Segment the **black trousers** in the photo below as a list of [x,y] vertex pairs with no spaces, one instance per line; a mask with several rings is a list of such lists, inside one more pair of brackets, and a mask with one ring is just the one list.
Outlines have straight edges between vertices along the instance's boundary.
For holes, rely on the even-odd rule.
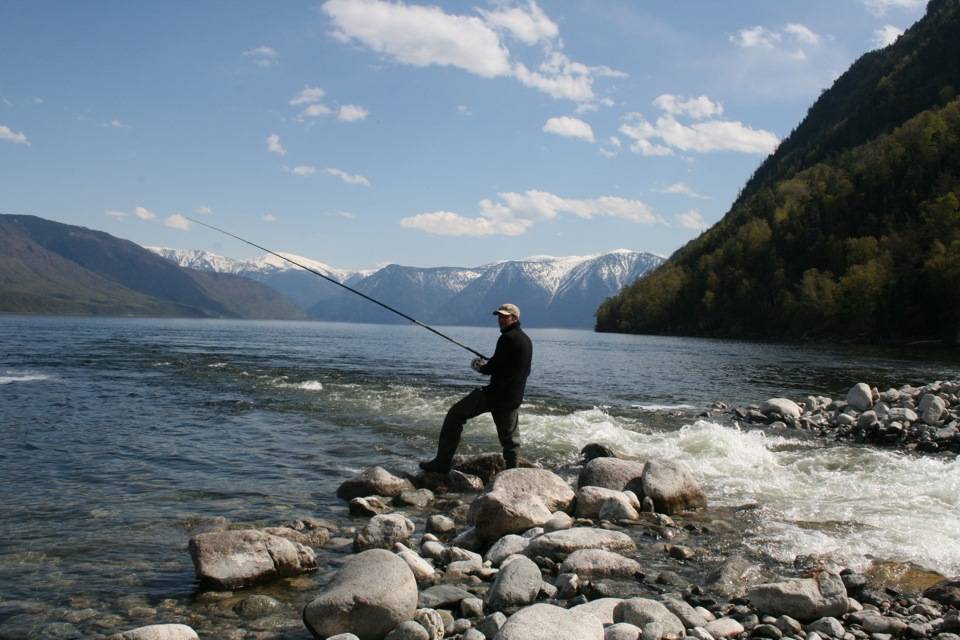
[[464,426],[467,421],[484,413],[490,412],[497,429],[498,438],[502,447],[504,458],[508,466],[516,466],[520,444],[518,421],[519,410],[491,406],[483,388],[477,388],[452,406],[445,417],[440,433],[436,460],[449,468],[458,446]]

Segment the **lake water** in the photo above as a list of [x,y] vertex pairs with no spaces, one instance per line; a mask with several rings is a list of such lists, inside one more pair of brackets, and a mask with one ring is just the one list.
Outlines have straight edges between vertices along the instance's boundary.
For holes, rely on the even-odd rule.
[[[0,628],[31,624],[29,607],[4,605],[14,601],[113,612],[105,630],[134,621],[136,606],[188,606],[196,587],[186,544],[196,527],[217,518],[261,527],[302,517],[345,517],[333,491],[344,479],[373,464],[412,473],[418,460],[430,457],[447,406],[483,380],[469,369],[471,354],[415,326],[182,320],[58,318],[3,316],[0,323]],[[727,416],[696,417],[715,400],[738,406],[780,395],[798,399],[813,393],[839,398],[859,380],[884,388],[960,377],[957,354],[872,347],[801,346],[601,334],[584,331],[529,328],[534,344],[534,368],[521,418],[524,456],[551,466],[573,464],[582,445],[598,441],[641,459],[681,459],[691,466],[715,506],[756,504],[763,515],[744,527],[745,544],[785,563],[804,553],[825,553],[859,569],[876,559],[912,563],[948,575],[960,574],[960,462],[951,457],[922,457],[866,447],[839,445],[792,432],[773,434],[738,429]],[[484,417],[467,426],[461,452],[497,451],[493,422]],[[499,332],[491,328],[441,328],[485,354],[491,352]]]

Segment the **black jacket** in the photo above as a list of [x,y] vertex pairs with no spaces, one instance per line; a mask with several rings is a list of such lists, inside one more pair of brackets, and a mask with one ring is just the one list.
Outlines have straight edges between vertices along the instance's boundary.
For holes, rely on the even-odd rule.
[[522,330],[518,322],[502,330],[493,356],[480,368],[480,372],[491,376],[490,382],[485,388],[490,406],[500,409],[515,409],[522,403],[526,380],[531,370],[532,352],[532,344],[529,338]]

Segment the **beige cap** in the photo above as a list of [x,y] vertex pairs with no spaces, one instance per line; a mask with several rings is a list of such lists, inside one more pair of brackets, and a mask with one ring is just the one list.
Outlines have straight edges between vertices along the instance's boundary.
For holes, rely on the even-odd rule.
[[514,316],[518,321],[520,318],[520,312],[519,307],[511,303],[505,303],[493,312],[493,315]]

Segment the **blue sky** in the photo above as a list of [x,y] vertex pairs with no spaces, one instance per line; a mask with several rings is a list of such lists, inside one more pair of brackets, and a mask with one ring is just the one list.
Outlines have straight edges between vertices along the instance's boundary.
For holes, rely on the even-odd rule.
[[818,94],[864,52],[884,46],[923,15],[924,0],[862,0],[657,2],[590,0],[413,4],[375,0],[329,0],[325,2],[0,2],[0,212],[28,214],[97,229],[147,245],[203,249],[242,259],[259,252],[186,222],[182,216],[196,217],[277,250],[293,252],[345,269],[387,264],[468,266],[537,254],[586,255],[623,247],[668,255],[721,218],[750,174],[801,119]]

